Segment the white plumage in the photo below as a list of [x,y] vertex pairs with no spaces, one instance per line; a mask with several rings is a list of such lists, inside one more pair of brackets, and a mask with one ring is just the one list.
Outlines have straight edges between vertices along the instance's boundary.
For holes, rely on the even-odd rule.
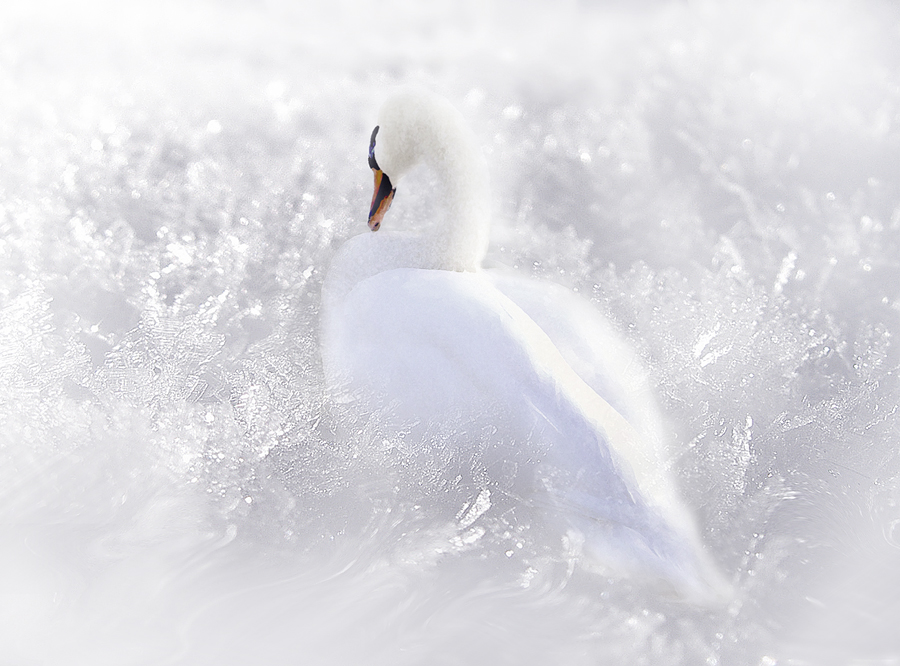
[[460,114],[448,102],[427,92],[406,90],[391,97],[382,108],[369,159],[377,179],[369,227],[378,229],[393,195],[392,186],[420,162],[428,166],[438,178],[443,214],[416,233],[381,231],[352,237],[334,257],[323,291],[322,351],[327,385],[335,401],[353,401],[362,409],[390,408],[400,420],[425,423],[453,419],[464,425],[494,414],[505,429],[506,456],[549,521],[561,523],[583,544],[584,563],[612,573],[649,575],[669,582],[682,593],[699,598],[719,595],[724,587],[700,546],[693,523],[669,476],[650,391],[633,355],[589,304],[561,287],[479,268],[487,246],[490,207],[486,164]]

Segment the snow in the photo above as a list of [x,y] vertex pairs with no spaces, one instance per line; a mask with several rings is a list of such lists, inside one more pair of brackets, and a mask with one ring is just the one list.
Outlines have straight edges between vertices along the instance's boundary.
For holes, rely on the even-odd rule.
[[[863,2],[455,3],[127,2],[43,0],[0,8],[0,604],[0,662],[82,664],[545,664],[713,664],[896,663],[900,657],[900,470],[897,369],[900,292],[900,14],[891,2]],[[651,370],[675,451],[673,466],[711,552],[738,592],[725,609],[701,609],[661,599],[634,583],[607,580],[572,567],[563,545],[538,530],[526,502],[502,495],[447,448],[456,436],[475,438],[486,450],[503,437],[502,428],[467,432],[464,424],[442,424],[424,441],[386,440],[377,416],[335,424],[323,396],[318,341],[319,293],[330,258],[347,237],[363,232],[372,186],[365,153],[377,110],[390,85],[423,83],[456,103],[482,143],[492,176],[495,221],[488,261],[577,290],[611,318]],[[387,223],[400,225],[424,207],[411,188],[399,192]]]

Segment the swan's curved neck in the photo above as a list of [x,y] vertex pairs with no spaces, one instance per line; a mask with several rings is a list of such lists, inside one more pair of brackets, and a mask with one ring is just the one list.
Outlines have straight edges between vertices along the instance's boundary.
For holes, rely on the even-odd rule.
[[474,271],[479,267],[487,249],[490,223],[490,204],[487,166],[476,139],[457,110],[444,100],[425,94],[398,97],[398,103],[388,104],[382,109],[382,130],[385,135],[385,172],[390,176],[389,165],[398,171],[398,178],[417,163],[423,163],[435,173],[440,193],[439,205],[442,209],[430,227],[426,228],[418,238],[414,260],[423,268],[464,271]]
[[485,255],[488,243],[490,216],[487,169],[483,158],[475,146],[454,146],[441,153],[431,164],[443,188],[441,203],[444,210],[437,227],[421,238],[426,250],[433,254],[434,267],[446,270],[467,271],[477,270]]

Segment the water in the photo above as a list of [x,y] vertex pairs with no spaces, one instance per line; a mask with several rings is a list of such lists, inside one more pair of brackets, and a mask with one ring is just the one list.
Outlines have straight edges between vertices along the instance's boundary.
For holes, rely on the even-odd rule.
[[[900,213],[900,14],[891,3],[606,3],[460,3],[443,8],[411,3],[92,2],[10,4],[0,11],[0,650],[0,664],[544,664],[895,664],[900,662],[900,465],[897,406]],[[377,107],[391,84],[421,82],[454,100],[485,146],[496,204],[489,262],[562,283],[594,301],[642,355],[653,374],[676,454],[675,470],[712,554],[738,592],[726,609],[700,609],[659,598],[636,584],[586,575],[531,523],[527,507],[490,491],[489,479],[454,481],[453,461],[436,432],[428,462],[409,475],[409,442],[384,442],[374,422],[334,423],[322,394],[317,335],[319,292],[330,256],[347,236],[362,231],[371,188],[365,154]],[[424,206],[410,190],[391,212],[398,224]]]

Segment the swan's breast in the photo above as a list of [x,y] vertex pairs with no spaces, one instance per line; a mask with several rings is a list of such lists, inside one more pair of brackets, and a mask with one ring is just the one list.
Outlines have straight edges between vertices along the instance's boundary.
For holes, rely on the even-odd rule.
[[359,281],[333,308],[324,338],[330,383],[352,387],[358,393],[369,393],[400,404],[405,412],[423,417],[521,400],[522,391],[537,381],[529,348],[520,331],[523,312],[479,275],[448,271],[404,268],[385,271]]

